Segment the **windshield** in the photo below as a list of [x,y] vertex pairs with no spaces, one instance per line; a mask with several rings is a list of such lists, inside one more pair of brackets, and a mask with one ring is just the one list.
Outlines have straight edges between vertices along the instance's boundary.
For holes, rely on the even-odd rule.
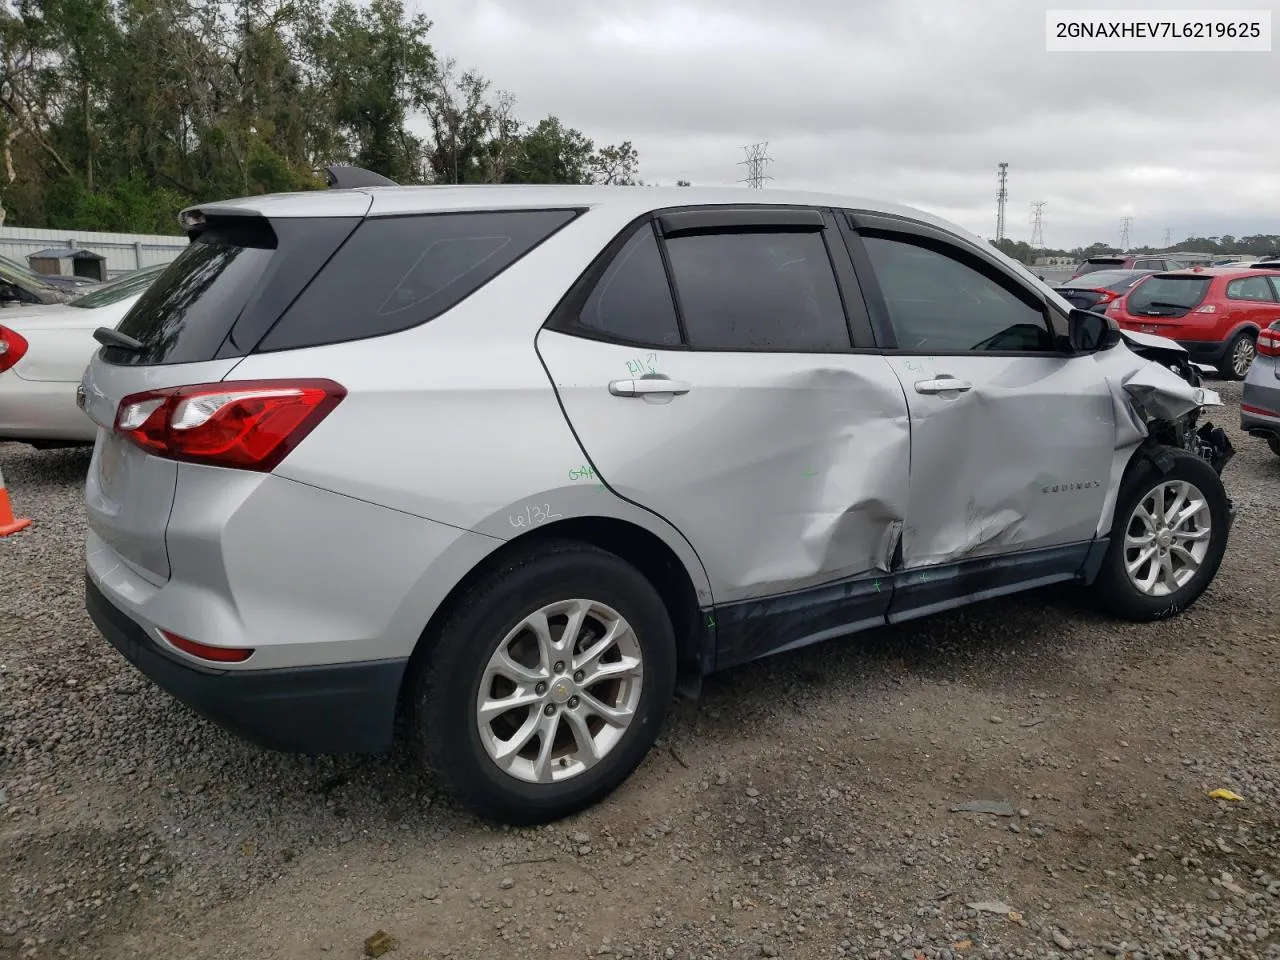
[[144,291],[167,265],[159,265],[138,270],[86,293],[71,300],[69,305],[89,309],[103,307]]

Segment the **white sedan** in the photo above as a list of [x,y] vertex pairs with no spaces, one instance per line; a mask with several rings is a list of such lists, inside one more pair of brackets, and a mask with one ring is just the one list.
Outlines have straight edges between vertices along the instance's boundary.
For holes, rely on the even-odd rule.
[[94,442],[97,427],[76,405],[76,391],[86,367],[99,345],[93,338],[94,330],[104,326],[114,328],[167,265],[142,269],[96,288],[63,304],[32,306],[0,310],[0,441],[10,440],[48,447]]

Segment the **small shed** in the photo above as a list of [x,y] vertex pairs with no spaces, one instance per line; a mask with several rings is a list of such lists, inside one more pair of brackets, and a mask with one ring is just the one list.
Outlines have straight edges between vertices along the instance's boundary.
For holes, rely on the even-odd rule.
[[100,282],[107,280],[106,256],[87,249],[69,246],[48,248],[28,255],[27,259],[32,270],[38,274],[61,276],[69,275],[88,278]]

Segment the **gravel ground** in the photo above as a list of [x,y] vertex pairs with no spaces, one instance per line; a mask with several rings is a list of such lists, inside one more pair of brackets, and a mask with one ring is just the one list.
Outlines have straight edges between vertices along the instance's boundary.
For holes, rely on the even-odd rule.
[[[360,958],[368,937],[382,930],[397,957],[576,957],[1149,958],[1280,959],[1280,661],[1270,595],[1280,550],[1275,536],[1280,459],[1234,430],[1239,387],[1224,384],[1223,422],[1241,451],[1226,473],[1240,513],[1218,581],[1188,614],[1158,625],[1135,627],[1098,618],[1072,589],[1041,592],[782,656],[710,680],[700,703],[678,706],[662,741],[631,780],[606,803],[571,820],[537,830],[492,829],[458,810],[403,753],[384,758],[302,758],[262,753],[211,727],[152,686],[98,638],[82,609],[83,454],[0,445],[0,461],[17,506],[37,525],[0,543],[0,957]],[[952,811],[968,801],[1000,801],[1007,815]],[[1208,797],[1221,786],[1244,797],[1238,803]]]

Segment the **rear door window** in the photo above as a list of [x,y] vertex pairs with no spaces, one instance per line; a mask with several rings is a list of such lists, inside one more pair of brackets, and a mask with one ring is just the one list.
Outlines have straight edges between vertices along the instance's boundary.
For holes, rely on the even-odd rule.
[[751,350],[805,352],[838,352],[850,350],[851,340],[836,277],[822,232],[707,233],[668,238],[665,243],[689,347],[706,350]]

